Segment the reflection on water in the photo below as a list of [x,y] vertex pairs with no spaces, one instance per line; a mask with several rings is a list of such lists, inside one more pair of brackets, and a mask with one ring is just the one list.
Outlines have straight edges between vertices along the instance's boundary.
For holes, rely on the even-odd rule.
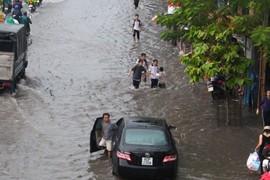
[[[110,2],[95,0],[87,1],[77,0],[52,4],[48,2],[41,9],[42,13],[33,18],[32,33],[33,43],[29,49],[29,66],[27,70],[27,78],[19,86],[17,94],[13,97],[8,94],[0,96],[1,101],[0,124],[1,135],[0,140],[0,179],[36,179],[37,174],[40,179],[120,179],[111,175],[111,162],[100,152],[89,155],[89,134],[95,119],[105,112],[111,112],[113,121],[128,115],[153,116],[166,118],[169,123],[177,127],[173,134],[176,140],[179,153],[179,162],[178,179],[258,179],[259,175],[250,173],[245,165],[250,149],[254,149],[260,129],[260,120],[247,109],[243,118],[243,128],[219,126],[216,119],[216,107],[206,89],[206,84],[190,85],[187,77],[183,72],[184,67],[179,64],[179,56],[176,48],[167,43],[160,40],[159,33],[163,28],[151,22],[151,18],[158,12],[164,12],[167,3],[163,1],[141,1],[138,10],[134,10],[131,0],[127,1],[111,0]],[[131,88],[131,79],[127,77],[128,69],[134,65],[136,60],[142,52],[146,53],[149,62],[156,57],[159,61],[159,65],[164,67],[168,80],[166,89],[149,89],[149,82],[141,85],[140,89],[136,90]],[[137,12],[144,26],[140,43],[133,42],[130,22]]]

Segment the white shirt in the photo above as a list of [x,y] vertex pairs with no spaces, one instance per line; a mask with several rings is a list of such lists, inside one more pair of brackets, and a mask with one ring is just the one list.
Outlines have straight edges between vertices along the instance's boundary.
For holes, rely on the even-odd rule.
[[158,77],[158,66],[152,66],[152,64],[149,68],[149,70],[151,74],[151,79],[158,79],[159,75]]
[[134,30],[138,30],[139,32],[140,28],[140,24],[139,21],[136,21],[135,19],[134,24]]

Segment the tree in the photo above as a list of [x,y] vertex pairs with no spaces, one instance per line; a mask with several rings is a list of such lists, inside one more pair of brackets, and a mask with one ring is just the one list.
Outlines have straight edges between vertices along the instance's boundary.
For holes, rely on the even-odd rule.
[[161,38],[168,41],[181,39],[186,43],[192,45],[193,51],[181,57],[180,62],[186,65],[185,72],[190,76],[190,82],[193,83],[203,80],[205,76],[212,77],[216,74],[226,77],[226,86],[230,89],[241,86],[249,85],[252,80],[246,77],[247,72],[253,61],[247,58],[243,52],[245,45],[240,42],[235,43],[234,35],[250,38],[253,44],[259,48],[263,55],[264,59],[269,59],[270,51],[270,28],[268,27],[270,7],[270,0],[236,0],[232,1],[226,0],[198,0],[194,1],[190,0],[174,0],[174,3],[180,3],[180,8],[176,9],[174,13],[170,15],[158,15],[157,23],[167,27],[161,34]]
[[[191,44],[193,48],[192,52],[181,57],[181,63],[186,64],[185,72],[189,75],[191,83],[202,81],[204,76],[212,77],[217,73],[220,75],[227,77],[226,85],[231,88],[248,84],[250,81],[244,75],[252,62],[251,60],[246,58],[244,54],[240,53],[242,45],[233,42],[233,35],[237,33],[238,30],[234,22],[233,14],[234,9],[227,5],[221,8],[217,8],[216,1],[212,0],[207,1],[203,0],[192,1],[182,0],[181,2],[180,8],[176,10],[174,14],[168,16],[159,14],[157,22],[169,28],[161,34],[161,38],[167,40],[178,39],[183,38],[185,42]],[[178,27],[176,30],[175,26]]]

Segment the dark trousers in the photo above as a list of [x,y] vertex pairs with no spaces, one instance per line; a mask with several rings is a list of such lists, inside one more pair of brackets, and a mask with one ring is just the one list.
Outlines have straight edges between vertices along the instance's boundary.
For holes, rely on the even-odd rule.
[[262,115],[263,114],[264,127],[265,126],[269,126],[270,124],[270,111],[263,111]]
[[134,80],[133,81],[133,87],[134,85],[135,89],[138,89],[140,84],[140,81]]
[[137,38],[139,41],[140,37],[140,31],[136,30],[134,30],[133,35],[135,41],[135,37],[137,33]]
[[140,0],[134,0],[135,9],[138,7],[139,1]]
[[151,88],[154,88],[158,86],[158,79],[151,79]]

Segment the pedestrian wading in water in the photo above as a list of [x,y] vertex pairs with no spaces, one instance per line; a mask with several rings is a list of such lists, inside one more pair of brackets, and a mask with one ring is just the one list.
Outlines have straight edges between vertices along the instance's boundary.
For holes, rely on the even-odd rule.
[[158,72],[159,77],[159,81],[158,79],[159,84],[159,88],[166,88],[166,84],[165,86],[166,80],[166,73],[164,72],[164,68],[162,67],[159,68],[159,74]]
[[136,41],[136,34],[137,36],[137,42],[139,42],[140,38],[140,33],[142,30],[142,24],[140,20],[139,19],[139,15],[137,14],[136,13],[134,21],[132,25],[133,37],[134,41]]
[[134,5],[136,10],[138,8],[139,0],[134,0]]
[[156,59],[154,59],[148,70],[149,76],[150,74],[151,84],[151,88],[155,88],[158,87],[158,80],[159,76],[158,71],[159,73],[158,64],[158,60]]
[[270,124],[270,90],[269,90],[266,92],[267,96],[262,100],[261,100],[260,104],[258,106],[256,113],[258,115],[260,111],[260,108],[263,104],[262,112],[263,126],[269,126]]
[[[143,61],[143,65],[142,66],[147,70],[149,68],[148,63],[146,59],[146,54],[145,53],[141,53],[141,56],[140,57],[136,62],[137,65],[140,59]],[[143,73],[142,76],[142,81],[146,83],[147,79],[146,78],[146,73]]]
[[270,126],[265,126],[262,133],[259,136],[259,138],[257,146],[255,147],[255,151],[258,151],[258,155],[260,160],[260,170],[261,174],[263,174],[262,163],[264,159],[263,152],[264,148],[268,145],[270,144]]
[[104,113],[103,115],[102,132],[102,138],[99,144],[100,147],[106,147],[106,149],[108,152],[108,158],[111,158],[112,144],[112,142],[113,130],[117,129],[117,125],[111,122],[110,118],[110,114],[108,113]]
[[143,62],[141,59],[137,62],[139,63],[137,64],[131,69],[130,70],[128,74],[129,77],[132,71],[133,73],[133,85],[135,89],[138,89],[141,81],[142,75],[143,74],[147,73],[146,72],[146,70],[143,66]]

